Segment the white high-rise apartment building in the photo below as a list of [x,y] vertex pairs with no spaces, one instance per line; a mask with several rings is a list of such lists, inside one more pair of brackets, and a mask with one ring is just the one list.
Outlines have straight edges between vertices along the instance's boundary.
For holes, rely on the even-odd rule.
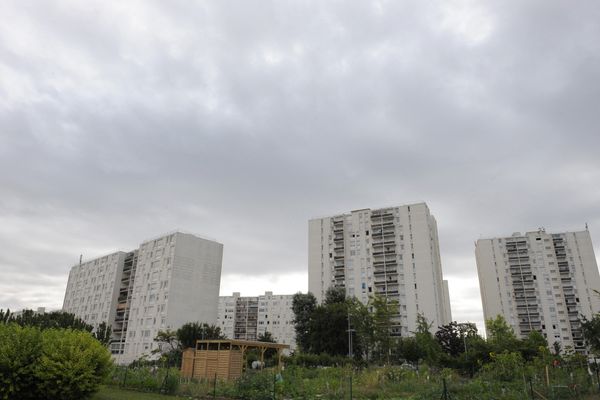
[[73,313],[94,326],[106,321],[112,328],[111,352],[119,364],[129,363],[144,355],[150,355],[157,345],[153,340],[159,330],[176,329],[187,322],[199,322],[216,323],[223,248],[222,244],[185,233],[177,232],[143,242],[138,249],[130,252],[118,252],[76,265],[71,269],[62,310]]
[[450,303],[447,282],[443,280],[436,222],[425,203],[371,210],[363,209],[328,217],[309,220],[309,289],[321,303],[327,289],[332,286],[345,288],[347,296],[354,296],[364,303],[368,303],[370,296],[377,294],[398,301],[398,314],[394,317],[393,336],[407,336],[416,329],[416,318],[418,313],[423,314],[432,324],[432,330],[451,321]]
[[508,237],[477,240],[476,245],[476,257],[484,315],[486,320],[502,315],[514,330],[518,336],[525,337],[534,329],[546,336],[549,346],[558,341],[563,349],[568,346],[580,352],[585,352],[580,319],[581,314],[589,318],[595,313],[600,312],[600,299],[592,290],[600,288],[600,278],[589,231],[569,232],[550,234],[542,229],[524,234],[516,233]]
[[240,292],[234,292],[232,296],[223,296],[219,297],[218,325],[224,335],[231,339],[252,340],[257,340],[259,336],[269,331],[276,342],[290,345],[290,350],[294,350],[296,346],[295,341],[295,331],[293,322],[294,314],[292,309],[293,295],[275,295],[271,292],[267,292],[263,295],[251,297],[240,296]]

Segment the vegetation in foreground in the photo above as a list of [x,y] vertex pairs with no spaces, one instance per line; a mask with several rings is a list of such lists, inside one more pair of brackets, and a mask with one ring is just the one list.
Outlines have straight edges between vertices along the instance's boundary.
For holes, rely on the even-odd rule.
[[22,326],[10,322],[10,324],[0,324],[0,398],[5,400],[16,399],[22,400],[33,399],[39,400],[48,399],[75,400],[89,398],[109,375],[112,363],[109,351],[88,332],[77,330],[52,328],[42,330],[38,327]]
[[93,400],[160,400],[181,399],[180,397],[160,394],[152,393],[146,393],[135,391],[122,389],[117,387],[111,386],[105,386],[100,388],[98,392],[90,399]]

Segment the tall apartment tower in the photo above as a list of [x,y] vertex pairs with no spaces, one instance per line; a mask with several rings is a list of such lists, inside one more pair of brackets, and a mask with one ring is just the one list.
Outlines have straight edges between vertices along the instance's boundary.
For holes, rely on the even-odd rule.
[[223,296],[219,297],[218,325],[225,336],[232,339],[249,340],[257,340],[259,336],[270,332],[276,342],[290,345],[290,351],[294,350],[296,346],[295,339],[295,331],[293,322],[294,314],[292,309],[293,295],[275,295],[271,292],[267,292],[263,295],[251,297],[240,296],[240,292],[234,292],[232,296]]
[[542,229],[524,234],[516,233],[509,237],[478,240],[476,244],[476,258],[485,320],[502,315],[520,337],[525,337],[534,330],[541,332],[546,338],[549,345],[559,341],[563,348],[569,346],[579,352],[585,352],[581,326],[580,315],[590,317],[595,313],[600,312],[600,299],[592,290],[600,287],[600,278],[589,231],[569,232],[550,234]]
[[157,345],[153,340],[159,330],[176,329],[185,323],[199,321],[214,324],[217,320],[217,313],[223,248],[222,244],[186,233],[176,232],[143,242],[138,249],[128,252],[118,252],[73,266],[70,272],[62,310],[73,313],[95,327],[104,321],[112,326],[111,351],[117,363],[126,364],[150,353]]
[[450,303],[447,282],[443,280],[436,222],[425,203],[371,210],[363,209],[328,217],[309,220],[309,289],[321,303],[327,289],[332,286],[345,288],[347,296],[353,296],[366,304],[372,295],[381,295],[398,302],[398,312],[393,321],[392,336],[407,336],[416,329],[416,317],[420,312],[432,323],[432,330],[451,321]]

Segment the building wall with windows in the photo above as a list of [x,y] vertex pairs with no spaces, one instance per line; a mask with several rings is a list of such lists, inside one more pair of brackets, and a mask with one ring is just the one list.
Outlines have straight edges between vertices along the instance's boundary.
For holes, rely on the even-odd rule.
[[372,295],[380,295],[398,302],[398,312],[395,316],[392,334],[396,336],[406,336],[415,330],[417,313],[422,313],[435,327],[451,322],[451,315],[448,288],[443,279],[436,222],[425,203],[371,210],[363,209],[328,217],[309,220],[309,289],[321,303],[327,289],[332,286],[345,288],[347,296],[355,297],[366,304]]
[[581,328],[580,314],[590,318],[594,313],[600,312],[600,298],[594,294],[593,289],[600,287],[600,278],[589,231],[549,233],[542,229],[532,232],[516,233],[508,237],[485,239],[478,240],[476,244],[476,257],[484,315],[486,320],[502,314],[519,337],[525,337],[533,330],[541,332],[546,338],[550,346],[555,342],[559,342],[563,348],[568,346],[580,352],[585,352]]
[[71,271],[63,309],[79,316],[96,326],[103,321],[111,324],[113,332],[111,350],[117,362],[123,364],[129,363],[144,355],[149,356],[158,345],[153,340],[159,330],[171,329],[175,330],[185,323],[198,321],[216,324],[223,245],[214,241],[181,232],[177,232],[143,242],[138,249],[127,253],[119,252],[74,266]]
[[241,296],[239,292],[234,292],[232,296],[220,296],[219,301],[218,325],[226,336],[231,339],[256,340],[267,332],[271,333],[276,342],[291,345],[290,351],[295,349],[295,333],[293,321],[294,317],[292,307],[293,295],[275,295],[271,292],[267,292],[263,295],[246,297]]
[[126,253],[120,251],[87,261],[72,267],[70,271],[63,306],[63,310],[74,314],[89,324],[96,327],[102,322],[110,323],[114,320],[116,312],[116,301],[123,268],[123,264]]

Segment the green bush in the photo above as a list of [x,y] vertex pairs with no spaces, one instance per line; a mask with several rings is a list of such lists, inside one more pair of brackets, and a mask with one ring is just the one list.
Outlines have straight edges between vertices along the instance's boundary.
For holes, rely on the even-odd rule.
[[156,365],[141,365],[137,363],[132,366],[115,368],[111,379],[112,383],[128,389],[133,389],[138,391],[174,394],[178,392],[180,378],[179,369],[175,368],[162,368]]
[[249,400],[271,400],[275,383],[273,372],[268,370],[258,372],[249,372],[241,376],[236,383],[236,397]]
[[50,329],[41,331],[37,328],[18,326],[14,324],[2,325],[0,327],[0,396],[4,399],[60,399],[67,400],[84,399],[90,397],[109,374],[112,364],[109,352],[87,332],[61,329]]
[[22,327],[15,325],[8,325],[0,324],[0,398],[5,399],[37,399],[37,392],[35,390],[37,382],[36,373],[37,363],[42,353],[42,338],[41,333],[37,328]]

